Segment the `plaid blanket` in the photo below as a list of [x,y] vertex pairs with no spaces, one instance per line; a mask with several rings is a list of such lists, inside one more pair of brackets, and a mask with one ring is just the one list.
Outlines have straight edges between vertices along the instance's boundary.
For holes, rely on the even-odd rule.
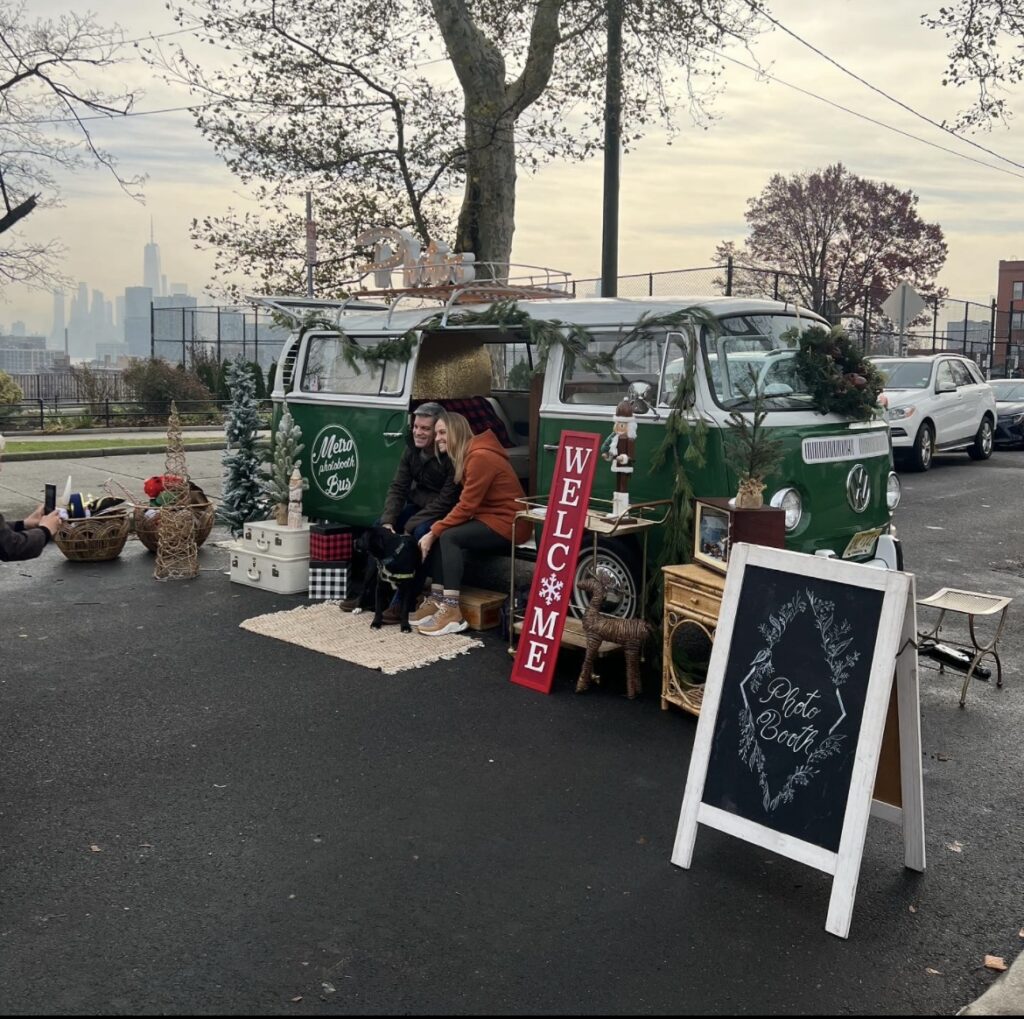
[[[448,410],[465,416],[473,433],[478,434],[489,428],[504,448],[513,448],[516,444],[510,438],[505,424],[496,414],[493,407],[486,397],[476,396],[475,397],[442,399],[435,401]],[[417,401],[412,410],[420,403],[425,401]]]

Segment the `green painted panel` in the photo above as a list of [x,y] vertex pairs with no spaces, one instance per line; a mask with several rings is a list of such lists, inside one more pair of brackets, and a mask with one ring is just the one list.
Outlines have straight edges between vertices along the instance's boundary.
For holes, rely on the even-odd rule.
[[310,483],[304,498],[304,511],[312,518],[369,527],[380,515],[386,494],[400,459],[408,435],[408,419],[403,405],[399,402],[392,408],[297,403],[289,401],[290,412],[302,431],[304,449],[301,455],[301,471]]

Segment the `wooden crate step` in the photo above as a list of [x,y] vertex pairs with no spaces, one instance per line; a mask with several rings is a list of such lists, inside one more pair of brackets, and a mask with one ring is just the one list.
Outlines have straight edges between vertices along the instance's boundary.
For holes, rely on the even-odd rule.
[[495,628],[500,624],[500,611],[509,594],[476,588],[463,588],[460,593],[460,609],[471,630],[483,630]]

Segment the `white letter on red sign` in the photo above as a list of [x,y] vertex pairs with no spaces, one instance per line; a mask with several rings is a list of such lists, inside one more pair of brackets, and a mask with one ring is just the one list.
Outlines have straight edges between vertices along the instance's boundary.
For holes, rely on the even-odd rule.
[[556,549],[562,549],[567,558],[571,546],[563,542],[554,542],[549,549],[547,559],[547,568],[556,573],[564,569],[566,565],[566,559],[563,559],[560,565],[556,565],[553,560],[553,555]]
[[565,458],[566,464],[565,468],[567,472],[580,474],[584,471],[589,460],[592,451],[581,447],[573,447],[565,446]]
[[555,624],[558,617],[558,613],[552,609],[547,612],[547,620],[545,624],[544,619],[544,610],[539,607],[535,607],[533,621],[529,630],[530,636],[535,635],[553,641]]
[[542,658],[547,649],[546,645],[531,640],[529,653],[523,667],[536,672],[543,672],[545,668],[545,664]]
[[577,506],[579,502],[578,498],[579,494],[579,490],[582,483],[581,479],[577,478],[564,478],[561,503],[567,506]]

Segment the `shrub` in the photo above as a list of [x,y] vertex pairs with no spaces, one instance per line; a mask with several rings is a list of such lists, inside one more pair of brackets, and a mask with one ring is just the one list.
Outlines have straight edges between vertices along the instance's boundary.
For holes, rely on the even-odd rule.
[[194,412],[197,408],[188,405],[212,401],[213,395],[193,372],[159,359],[138,360],[124,372],[125,381],[134,392],[138,401],[143,404],[146,415],[163,419],[169,414],[171,401],[176,401],[180,409]]
[[0,371],[0,404],[14,404],[23,401],[23,393],[21,389],[6,372]]

